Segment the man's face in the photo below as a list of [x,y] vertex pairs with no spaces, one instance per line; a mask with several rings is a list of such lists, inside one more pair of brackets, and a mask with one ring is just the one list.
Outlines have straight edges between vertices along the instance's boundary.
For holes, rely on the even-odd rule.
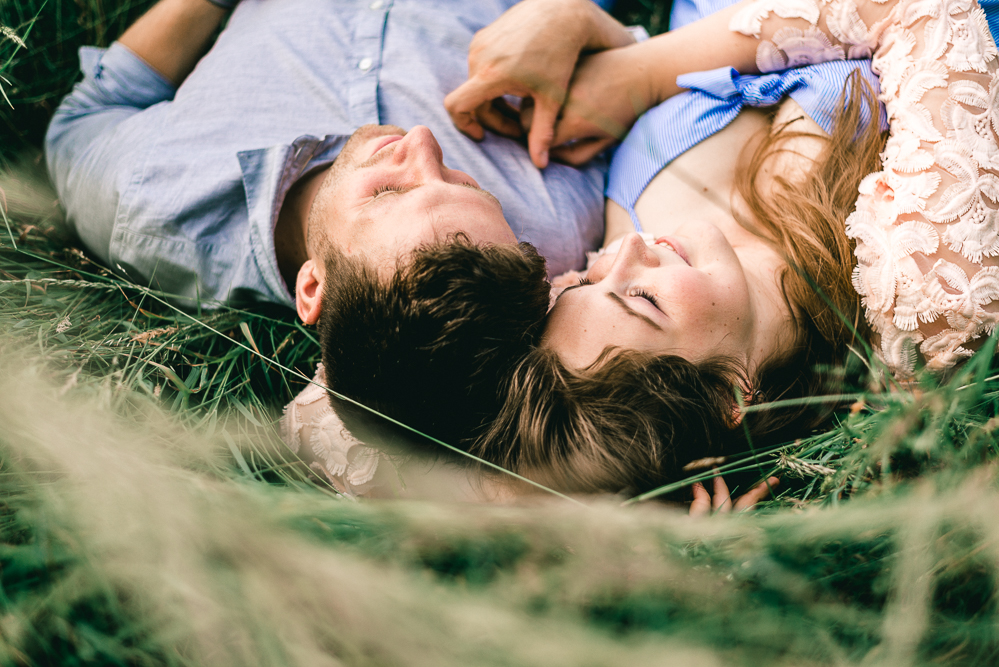
[[364,256],[369,266],[376,267],[380,274],[395,269],[397,258],[414,248],[455,232],[463,232],[475,243],[516,243],[516,239],[502,212],[501,204],[465,173],[444,166],[441,148],[428,128],[420,125],[407,132],[397,127],[367,125],[353,134],[332,166],[315,198],[309,220],[309,247],[314,250],[321,239],[333,242],[348,256]]

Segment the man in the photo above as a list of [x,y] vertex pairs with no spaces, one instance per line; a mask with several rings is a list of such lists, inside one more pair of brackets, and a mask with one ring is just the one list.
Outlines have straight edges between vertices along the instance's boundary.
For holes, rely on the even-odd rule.
[[[603,163],[580,170],[557,164],[539,172],[518,143],[492,135],[477,144],[455,131],[441,101],[466,78],[466,54],[472,35],[504,12],[510,0],[470,3],[459,0],[247,0],[236,7],[211,50],[201,57],[234,2],[222,0],[161,0],[107,50],[81,49],[83,79],[56,112],[46,139],[47,162],[69,220],[89,249],[114,268],[172,294],[187,305],[268,301],[293,306],[306,324],[319,322],[331,290],[363,291],[364,281],[395,285],[394,297],[382,295],[384,304],[410,302],[406,331],[383,320],[362,334],[386,364],[358,371],[376,376],[394,363],[412,384],[396,386],[402,397],[420,387],[415,420],[439,397],[458,417],[425,416],[427,427],[449,437],[477,424],[491,411],[503,364],[530,343],[542,314],[543,271],[536,256],[524,249],[508,254],[515,240],[531,242],[545,255],[552,274],[576,267],[601,238]],[[446,250],[444,241],[460,232],[482,265],[473,285],[453,271],[443,280],[432,271],[406,275],[407,266],[437,266],[431,254],[418,263],[411,255],[417,248]],[[410,341],[420,360],[390,358],[388,339]],[[326,328],[326,351],[353,322],[341,320]],[[503,288],[519,274],[521,298],[506,302]],[[340,348],[335,353],[363,359],[365,347]],[[455,368],[466,368],[466,377],[449,377]],[[468,265],[471,254],[447,260]],[[435,307],[447,295],[450,308]],[[439,430],[446,421],[457,429]]]
[[[364,252],[383,269],[392,269],[399,252],[452,231],[465,231],[473,242],[513,243],[515,239],[532,243],[546,256],[552,273],[575,267],[600,238],[603,164],[582,171],[556,164],[543,172],[533,168],[524,148],[509,140],[491,136],[476,144],[455,131],[442,104],[445,94],[464,81],[466,52],[473,34],[505,10],[505,2],[467,3],[456,0],[363,0],[331,3],[308,0],[248,0],[238,5],[211,51],[200,57],[227,11],[207,0],[161,0],[108,50],[82,49],[83,80],[55,114],[46,141],[48,164],[69,219],[88,247],[112,266],[192,301],[271,301],[292,306],[297,272],[311,260],[303,231],[317,193],[327,184],[324,225],[348,255]],[[321,280],[321,275],[305,279],[311,293]],[[336,159],[336,183],[327,178]]]

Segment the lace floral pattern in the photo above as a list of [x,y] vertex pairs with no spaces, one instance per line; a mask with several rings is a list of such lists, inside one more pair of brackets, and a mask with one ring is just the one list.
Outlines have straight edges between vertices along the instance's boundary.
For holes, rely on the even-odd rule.
[[888,111],[892,134],[881,157],[882,170],[863,179],[855,212],[847,219],[847,235],[857,241],[854,280],[868,319],[879,338],[882,357],[900,378],[910,378],[921,356],[931,370],[945,370],[973,353],[969,344],[993,332],[999,316],[999,174],[999,78],[996,73],[999,55],[982,10],[974,0],[902,0],[897,3],[873,0],[757,0],[736,13],[729,24],[732,30],[761,39],[756,62],[762,71],[836,59],[873,56],[872,67],[881,80],[881,98]]
[[339,491],[345,495],[352,496],[360,495],[363,491],[362,487],[372,481],[376,474],[381,456],[378,451],[363,444],[351,434],[329,404],[325,389],[325,376],[321,363],[316,370],[315,382],[298,394],[285,408],[281,422],[282,438],[292,451],[303,458],[314,472],[321,474]]
[[844,49],[837,45],[833,45],[827,36],[817,28],[809,27],[804,30],[792,27],[786,27],[774,34],[772,43],[767,41],[761,43],[757,53],[756,63],[760,71],[765,73],[779,71],[789,68],[810,65],[833,60],[844,60]]

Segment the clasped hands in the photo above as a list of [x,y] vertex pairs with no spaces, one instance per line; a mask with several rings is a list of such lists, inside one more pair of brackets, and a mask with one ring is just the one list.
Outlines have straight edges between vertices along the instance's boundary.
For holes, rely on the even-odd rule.
[[[574,165],[582,164],[624,137],[639,115],[658,102],[641,58],[636,53],[631,32],[589,0],[524,0],[507,11],[495,22],[476,33],[468,51],[469,79],[445,98],[444,104],[457,128],[472,139],[482,140],[486,129],[511,138],[523,139],[526,134],[530,157],[537,167],[544,168],[551,158]],[[523,99],[519,110],[507,102],[504,95]]]

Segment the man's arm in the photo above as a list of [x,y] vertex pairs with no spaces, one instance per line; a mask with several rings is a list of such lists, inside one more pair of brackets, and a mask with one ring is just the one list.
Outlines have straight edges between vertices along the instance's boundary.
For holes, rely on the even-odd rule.
[[122,189],[130,163],[129,156],[156,137],[129,133],[126,121],[148,107],[173,98],[178,83],[184,79],[203,54],[226,11],[207,0],[161,0],[107,50],[85,47],[80,51],[83,79],[63,101],[55,113],[46,134],[45,147],[48,169],[70,223],[88,247],[107,262],[111,235]]
[[223,7],[207,0],[161,0],[140,18],[117,40],[174,85],[179,86],[201,58],[214,33],[228,12]]

